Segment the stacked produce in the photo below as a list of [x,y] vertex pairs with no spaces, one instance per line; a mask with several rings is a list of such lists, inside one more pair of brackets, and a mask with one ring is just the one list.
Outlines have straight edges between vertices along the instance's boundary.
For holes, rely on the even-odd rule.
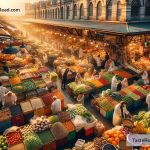
[[44,80],[42,79],[37,79],[35,80],[34,81],[34,82],[37,88],[47,87],[46,86],[46,84]]
[[24,80],[22,84],[24,87],[25,91],[30,91],[36,89],[36,85],[35,85],[33,80],[25,80],[25,82]]
[[115,146],[117,146],[121,140],[125,140],[126,138],[122,131],[123,130],[119,130],[112,128],[114,129],[111,129],[105,132],[103,136],[104,136],[104,137],[107,141]]
[[71,116],[71,118],[75,118],[76,116],[77,115],[78,115],[84,118],[87,122],[88,123],[90,123],[94,121],[94,117],[93,116],[84,106],[80,104],[76,104],[75,107],[71,108],[68,109],[69,112]]
[[46,130],[50,128],[50,124],[49,119],[48,120],[46,116],[42,116],[40,117],[35,118],[37,119],[32,119],[31,122],[32,128],[34,132],[41,132]]
[[102,137],[100,138],[95,138],[94,141],[94,146],[96,150],[102,150],[102,146],[108,143],[106,139]]
[[24,139],[24,145],[25,143],[26,150],[36,150],[37,148],[37,150],[42,148],[42,142],[39,137],[35,134],[32,134],[28,136]]
[[150,112],[148,111],[149,112],[143,111],[142,111],[137,114],[139,115],[135,115],[134,118],[134,130],[133,131],[137,133],[150,133]]
[[22,126],[24,127],[20,128],[20,132],[21,132],[23,138],[25,138],[29,135],[33,133],[32,126],[30,125],[25,125],[27,126]]
[[0,150],[7,150],[8,146],[8,144],[6,139],[7,138],[1,135],[0,136]]
[[3,61],[10,61],[14,59],[15,59],[15,55],[9,54],[4,54],[0,53],[0,60]]
[[71,120],[71,117],[69,113],[67,112],[60,112],[58,115],[60,122],[65,122]]
[[103,76],[103,77],[106,81],[111,82],[112,79],[114,75],[110,73],[106,72],[105,72]]
[[21,134],[19,130],[16,130],[18,131],[8,133],[7,135],[6,133],[6,138],[9,146],[12,146],[22,142],[22,138]]
[[57,115],[53,115],[53,116],[48,117],[50,124],[54,124],[55,122],[59,122],[59,117]]
[[12,88],[12,91],[15,93],[20,93],[24,92],[24,86],[23,88],[22,84],[16,84],[18,85],[14,85]]
[[50,75],[51,81],[57,81],[58,75],[54,72],[50,72]]
[[8,73],[6,73],[6,77],[7,76],[10,78],[15,77],[17,75],[16,71],[11,71]]
[[9,80],[10,83],[13,87],[13,85],[20,84],[21,83],[21,79],[17,76],[13,77],[12,76]]

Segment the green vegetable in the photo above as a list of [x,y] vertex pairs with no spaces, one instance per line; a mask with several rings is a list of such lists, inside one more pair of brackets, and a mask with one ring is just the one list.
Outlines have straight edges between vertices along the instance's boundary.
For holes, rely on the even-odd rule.
[[0,150],[6,150],[8,148],[8,144],[6,138],[4,136],[0,135]]
[[42,148],[42,142],[39,137],[35,134],[30,134],[32,135],[27,136],[24,141],[24,142],[26,149],[27,150],[37,150]]
[[35,89],[36,87],[36,86],[33,80],[25,80],[22,84],[25,90],[26,91],[30,91]]
[[51,116],[48,118],[50,122],[50,124],[54,124],[55,122],[59,122],[59,117],[56,115],[52,115],[54,116]]
[[51,80],[52,81],[56,81],[58,77],[58,76],[55,72],[50,72]]

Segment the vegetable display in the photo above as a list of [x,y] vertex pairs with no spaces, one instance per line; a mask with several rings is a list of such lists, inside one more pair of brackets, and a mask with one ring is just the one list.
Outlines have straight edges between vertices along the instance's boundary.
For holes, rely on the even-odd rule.
[[32,134],[33,133],[32,126],[31,125],[27,125],[23,127],[20,129],[20,133],[21,132],[23,138],[26,138],[27,136]]
[[18,85],[14,85],[12,88],[12,91],[15,93],[20,93],[24,92],[24,86],[23,88],[22,84],[16,84]]
[[60,122],[65,122],[71,120],[70,114],[67,112],[60,112],[58,115]]
[[24,80],[22,84],[24,87],[25,91],[30,91],[36,89],[36,85],[35,85],[33,80],[25,80],[25,82]]
[[57,115],[53,115],[53,116],[48,117],[50,124],[54,124],[55,122],[59,122],[59,117]]
[[37,79],[35,80],[34,81],[34,82],[37,88],[47,87],[46,86],[46,84],[44,80],[42,79]]
[[12,146],[22,142],[22,138],[21,134],[19,130],[17,130],[17,131],[9,133],[6,135],[6,138],[9,146]]
[[7,150],[8,146],[8,144],[6,139],[7,138],[1,135],[0,136],[0,150]]
[[18,84],[22,83],[21,82],[21,79],[17,76],[10,78],[9,81],[12,86]]
[[50,72],[51,81],[56,81],[58,77],[58,75],[54,72]]
[[32,134],[28,136],[24,139],[24,145],[25,143],[26,150],[37,150],[42,148],[42,142],[39,137],[35,134]]
[[34,132],[41,132],[46,130],[50,128],[50,124],[49,119],[48,120],[46,116],[42,116],[40,117],[35,118],[37,119],[32,119],[31,122],[32,128]]

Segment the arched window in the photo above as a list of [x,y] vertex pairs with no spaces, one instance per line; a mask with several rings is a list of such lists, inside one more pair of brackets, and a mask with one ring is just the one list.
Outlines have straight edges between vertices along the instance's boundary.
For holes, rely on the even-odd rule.
[[53,8],[53,20],[55,17],[55,10]]
[[45,11],[43,9],[43,20],[45,17]]
[[74,17],[77,16],[77,5],[75,4],[73,9],[73,13]]
[[47,17],[47,10],[45,10],[45,20]]
[[119,21],[120,20],[121,12],[121,2],[119,0],[117,3],[117,20]]
[[58,15],[58,20],[60,17],[60,11],[58,7],[57,11]]
[[112,14],[112,0],[107,0],[106,9],[106,18],[107,20],[111,20]]
[[93,16],[93,5],[92,1],[89,5],[88,10],[88,14],[89,18],[91,16]]
[[140,0],[133,0],[131,4],[131,17],[138,17],[140,13],[140,9],[141,3],[140,5]]
[[82,17],[84,16],[84,13],[83,2],[80,6],[80,20],[81,18]]
[[67,8],[66,18],[69,19],[70,13],[70,7],[68,5]]
[[57,7],[55,10],[55,19],[57,19]]
[[147,0],[145,4],[145,15],[146,17],[150,17],[150,0]]
[[63,7],[61,7],[61,19],[63,19]]
[[100,0],[97,4],[97,20],[100,15],[101,17],[102,11],[102,5]]

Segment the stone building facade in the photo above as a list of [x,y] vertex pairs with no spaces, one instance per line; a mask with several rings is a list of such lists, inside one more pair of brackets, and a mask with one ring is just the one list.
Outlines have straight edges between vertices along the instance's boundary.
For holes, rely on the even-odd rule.
[[112,21],[124,22],[128,21],[137,20],[146,20],[150,19],[150,0],[48,0],[46,1],[41,1],[37,3],[35,3],[27,7],[26,8],[26,15],[31,18],[44,19],[51,19],[58,20],[56,19],[71,20],[83,20]]

